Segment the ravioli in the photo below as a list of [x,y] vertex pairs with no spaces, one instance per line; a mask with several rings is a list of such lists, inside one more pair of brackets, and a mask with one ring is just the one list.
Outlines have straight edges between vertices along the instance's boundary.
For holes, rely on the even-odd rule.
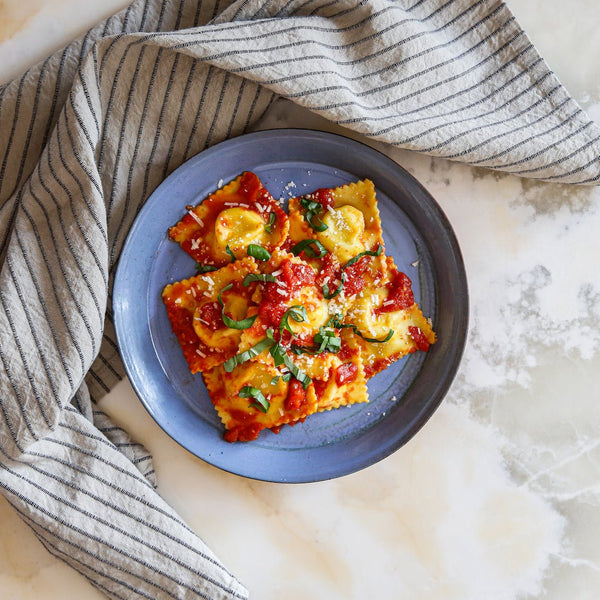
[[428,350],[437,340],[431,324],[415,301],[410,279],[397,268],[392,258],[386,255],[373,182],[365,180],[334,188],[324,188],[290,200],[288,216],[255,176],[247,171],[194,207],[169,232],[170,237],[199,263],[200,275],[167,285],[162,294],[173,329],[192,373],[201,372],[210,397],[225,429],[224,439],[229,442],[248,442],[257,438],[265,429],[277,434],[283,426],[300,423],[313,414],[369,401],[367,380],[409,353]]
[[[222,317],[223,309],[233,320],[240,320],[246,317],[251,304],[250,294],[242,283],[247,274],[259,272],[253,257],[248,257],[216,271],[198,275],[182,281],[175,282],[166,286],[163,291],[162,296],[173,331],[178,340],[191,372],[196,373],[210,368],[225,361],[237,352],[242,331],[226,327]],[[226,307],[221,307],[219,300],[219,293]],[[230,285],[231,289],[221,294],[223,289]]]
[[254,173],[245,172],[217,191],[211,194],[196,206],[188,206],[186,213],[178,223],[169,229],[169,237],[180,244],[183,250],[202,265],[220,267],[225,265],[233,260],[245,257],[249,243],[260,245],[270,251],[282,245],[287,238],[289,227],[287,215],[262,184],[260,180]]

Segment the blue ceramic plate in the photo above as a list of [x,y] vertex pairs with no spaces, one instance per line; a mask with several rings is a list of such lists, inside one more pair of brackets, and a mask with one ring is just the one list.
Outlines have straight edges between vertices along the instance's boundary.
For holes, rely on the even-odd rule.
[[[450,225],[436,202],[410,174],[384,155],[363,144],[341,136],[309,130],[289,129],[252,133],[220,143],[189,160],[169,176],[152,194],[134,223],[121,254],[115,280],[113,302],[116,331],[123,361],[131,382],[142,403],[165,432],[193,454],[222,469],[246,477],[277,482],[312,482],[349,474],[377,462],[401,447],[420,429],[441,402],[457,370],[465,340],[468,317],[467,285],[461,254]],[[417,352],[396,363],[368,382],[370,402],[310,416],[305,423],[284,427],[278,435],[265,430],[255,442],[229,444],[222,439],[224,430],[210,400],[200,374],[190,374],[162,303],[161,292],[166,284],[195,274],[195,262],[167,237],[167,229],[181,218],[187,205],[193,205],[247,169],[256,173],[274,197],[289,197],[370,177],[375,184],[387,253],[412,280],[415,296],[425,315],[431,317],[439,340],[428,353]]]

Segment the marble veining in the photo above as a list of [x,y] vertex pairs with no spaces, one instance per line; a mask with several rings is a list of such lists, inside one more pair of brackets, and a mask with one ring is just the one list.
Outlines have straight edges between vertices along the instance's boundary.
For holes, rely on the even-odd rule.
[[[597,599],[600,595],[600,409],[600,238],[600,190],[539,183],[402,151],[383,149],[424,184],[441,205],[455,228],[465,259],[471,293],[471,322],[465,358],[445,402],[415,438],[393,455],[364,471],[334,481],[289,486],[246,480],[215,469],[190,455],[164,434],[147,415],[126,380],[102,401],[102,407],[154,453],[160,492],[260,600],[342,600],[371,597],[387,600],[442,600]],[[539,50],[583,108],[600,123],[600,36],[596,31],[600,6],[592,0],[534,2],[515,0],[509,4]],[[0,0],[0,81],[6,81],[107,14],[124,6],[123,1],[32,0],[28,3]],[[94,600],[103,597],[86,580],[46,552],[4,499],[0,499],[0,597],[15,600],[78,598]],[[284,101],[271,108],[261,127],[297,126],[335,129]]]

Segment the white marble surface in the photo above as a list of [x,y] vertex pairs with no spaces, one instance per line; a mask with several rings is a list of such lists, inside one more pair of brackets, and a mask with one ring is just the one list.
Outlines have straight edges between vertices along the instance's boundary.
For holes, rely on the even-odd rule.
[[[437,199],[455,227],[467,266],[472,303],[471,326],[464,362],[445,402],[418,435],[398,452],[370,468],[341,479],[313,484],[287,486],[246,480],[215,469],[181,449],[154,424],[125,381],[102,401],[102,407],[154,453],[160,491],[259,600],[336,600],[371,597],[383,600],[439,600],[596,599],[600,597],[600,308],[600,190],[535,183],[395,150],[391,155],[418,178]],[[595,0],[512,0],[509,4],[558,77],[593,118],[600,122],[600,4]],[[5,81],[125,3],[121,0],[0,0],[0,81]],[[88,582],[47,553],[4,500],[0,500],[0,599],[99,599],[103,597]],[[263,126],[323,125],[281,102],[273,107]]]

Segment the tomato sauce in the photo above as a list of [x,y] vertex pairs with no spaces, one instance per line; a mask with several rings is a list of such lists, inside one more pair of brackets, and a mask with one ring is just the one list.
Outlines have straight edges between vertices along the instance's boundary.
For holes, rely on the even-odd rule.
[[398,311],[410,308],[415,303],[411,281],[407,275],[399,271],[395,271],[391,281],[388,285],[388,295],[383,305],[376,310],[376,314]]
[[199,312],[199,316],[202,321],[202,323],[212,331],[215,331],[225,327],[222,317],[222,311],[220,305],[216,302],[209,302],[200,307]]
[[408,329],[410,335],[414,341],[417,347],[417,349],[426,352],[429,350],[430,346],[429,342],[425,336],[424,332],[418,327],[414,326],[409,326]]
[[343,289],[346,296],[359,294],[364,289],[365,283],[364,275],[369,263],[369,256],[362,256],[359,260],[348,267],[344,270],[345,280],[344,287]]
[[288,411],[300,409],[305,403],[307,399],[307,393],[300,381],[292,378],[289,383],[288,394],[285,403],[285,410]]
[[336,369],[336,382],[338,386],[342,386],[355,380],[358,373],[358,366],[354,362],[349,362],[341,365]]
[[309,199],[319,203],[320,203],[325,210],[328,206],[333,207],[334,201],[334,196],[331,190],[326,188],[320,188],[308,195]]

